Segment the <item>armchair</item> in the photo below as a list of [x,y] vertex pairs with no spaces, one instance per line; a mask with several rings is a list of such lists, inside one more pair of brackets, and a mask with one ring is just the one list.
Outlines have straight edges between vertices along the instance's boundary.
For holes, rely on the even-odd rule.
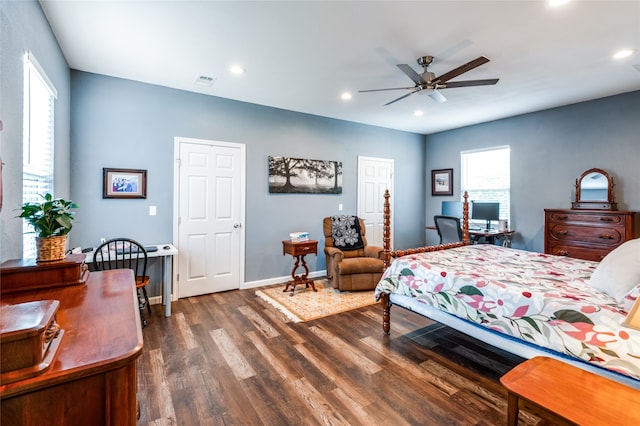
[[341,291],[370,290],[375,288],[384,271],[383,252],[383,247],[368,246],[365,235],[366,231],[363,220],[358,217],[363,247],[350,250],[335,247],[332,229],[332,217],[324,217],[323,222],[323,232],[325,239],[325,253],[327,274],[332,283],[333,287]]

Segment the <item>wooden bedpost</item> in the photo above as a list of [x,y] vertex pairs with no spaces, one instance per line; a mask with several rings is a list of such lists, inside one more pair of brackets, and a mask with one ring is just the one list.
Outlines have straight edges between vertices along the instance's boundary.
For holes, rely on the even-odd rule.
[[[384,267],[385,271],[389,267],[391,255],[390,248],[390,202],[389,204],[390,194],[387,188],[384,195],[383,226],[383,255]],[[390,331],[390,309],[391,305],[388,293],[383,293],[380,300],[383,308],[383,332],[388,335]]]
[[383,308],[383,331],[387,336],[390,332],[390,307],[391,309],[390,295],[387,293],[383,293],[380,300]]
[[468,193],[466,190],[463,195],[464,200],[463,203],[463,242],[466,244],[470,244],[469,233],[469,216],[468,197]]
[[390,192],[386,188],[384,196],[383,225],[383,254],[384,268],[385,270],[389,267],[390,263],[391,254],[390,253],[390,202],[389,204]]

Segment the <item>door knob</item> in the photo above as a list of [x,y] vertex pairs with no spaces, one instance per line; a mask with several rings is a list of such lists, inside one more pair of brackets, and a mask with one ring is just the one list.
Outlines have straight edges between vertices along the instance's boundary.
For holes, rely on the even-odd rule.
[[237,223],[232,226],[236,229],[237,229],[241,227],[241,225]]

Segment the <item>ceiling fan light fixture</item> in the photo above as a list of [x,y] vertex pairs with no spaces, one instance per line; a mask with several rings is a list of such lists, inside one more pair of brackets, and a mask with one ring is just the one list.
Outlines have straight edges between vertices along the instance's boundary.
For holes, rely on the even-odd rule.
[[413,114],[414,116],[419,117],[424,115],[424,112],[421,110],[415,110]]
[[341,99],[346,101],[352,99],[352,94],[349,92],[343,92],[341,95]]
[[613,54],[613,58],[616,59],[621,59],[626,58],[630,56],[634,53],[634,50],[630,49],[622,49],[617,51]]

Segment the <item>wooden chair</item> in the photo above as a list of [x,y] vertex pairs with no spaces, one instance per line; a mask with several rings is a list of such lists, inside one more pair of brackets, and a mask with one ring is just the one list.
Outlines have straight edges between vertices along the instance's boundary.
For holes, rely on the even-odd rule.
[[136,241],[128,238],[114,238],[103,243],[95,250],[93,260],[94,266],[97,271],[121,269],[131,269],[134,273],[140,312],[140,319],[144,328],[147,324],[144,313],[145,307],[151,315],[151,308],[147,294],[146,287],[150,280],[149,276],[146,275],[147,259],[147,253],[144,247]]
[[434,218],[435,225],[440,239],[440,244],[445,244],[458,242],[462,242],[462,231],[459,217],[450,216],[436,215]]

